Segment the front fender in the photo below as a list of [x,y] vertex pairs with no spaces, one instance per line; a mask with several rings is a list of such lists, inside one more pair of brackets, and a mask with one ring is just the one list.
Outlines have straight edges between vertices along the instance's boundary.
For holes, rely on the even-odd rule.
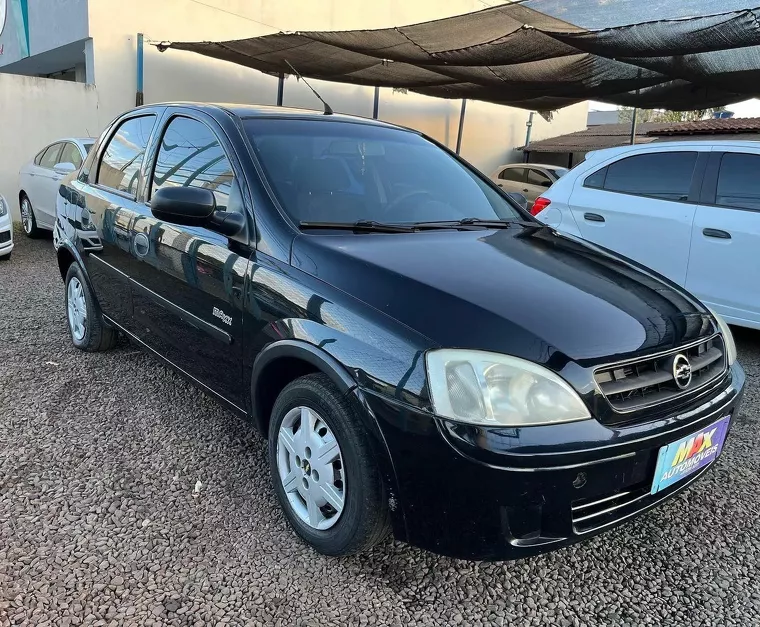
[[268,368],[281,359],[293,359],[307,363],[326,375],[348,399],[355,409],[356,414],[369,436],[373,454],[380,470],[386,488],[395,538],[402,539],[408,537],[405,515],[400,503],[398,482],[395,467],[384,434],[377,417],[367,402],[364,394],[351,374],[337,359],[318,346],[301,339],[281,339],[268,344],[259,354],[254,362],[251,380],[251,396],[253,408],[253,418],[265,438],[267,434],[265,410],[259,393],[262,377]]
[[274,361],[285,358],[294,359],[306,362],[327,375],[343,394],[347,393],[356,387],[357,383],[343,366],[332,356],[318,347],[300,339],[283,339],[269,344],[260,352],[254,362],[251,380],[251,395],[254,417],[258,423],[264,418],[258,399],[257,386],[262,374]]

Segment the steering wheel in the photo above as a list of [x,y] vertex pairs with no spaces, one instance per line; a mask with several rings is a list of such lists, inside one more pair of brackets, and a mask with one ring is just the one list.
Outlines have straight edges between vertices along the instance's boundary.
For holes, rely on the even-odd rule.
[[[384,214],[386,219],[405,202],[417,196],[426,197],[430,200],[434,200],[433,196],[430,192],[423,190],[414,190],[403,194],[387,205]],[[402,219],[409,216],[403,215],[405,216],[398,216]]]

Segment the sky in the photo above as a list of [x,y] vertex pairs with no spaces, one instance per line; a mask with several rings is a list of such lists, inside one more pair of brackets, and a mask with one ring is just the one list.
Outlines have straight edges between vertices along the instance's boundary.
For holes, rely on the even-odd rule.
[[[760,99],[752,99],[746,101],[726,106],[726,109],[735,113],[735,117],[760,117]],[[610,104],[594,101],[589,101],[589,110],[614,110],[618,108],[617,105]]]

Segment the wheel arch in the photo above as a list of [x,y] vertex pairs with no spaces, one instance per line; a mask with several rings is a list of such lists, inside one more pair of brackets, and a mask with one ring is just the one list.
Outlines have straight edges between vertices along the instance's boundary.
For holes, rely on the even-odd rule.
[[254,423],[263,436],[267,437],[271,410],[278,395],[287,384],[300,377],[310,373],[321,372],[328,376],[341,392],[345,394],[356,388],[357,384],[346,368],[336,359],[318,347],[301,340],[283,339],[267,345],[259,354],[254,362],[251,380],[251,409]]
[[57,251],[57,261],[62,280],[65,280],[68,269],[72,263],[78,263],[81,269],[89,288],[97,300],[97,296],[92,284],[88,273],[85,266],[80,252],[67,241],[63,241]]

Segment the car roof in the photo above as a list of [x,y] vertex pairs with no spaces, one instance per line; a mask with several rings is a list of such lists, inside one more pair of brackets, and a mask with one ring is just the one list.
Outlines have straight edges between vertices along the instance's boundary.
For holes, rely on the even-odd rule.
[[594,154],[594,157],[607,158],[633,151],[648,152],[657,152],[663,150],[672,150],[680,148],[689,148],[711,146],[732,146],[756,149],[760,149],[760,141],[740,140],[727,139],[725,140],[699,140],[659,141],[642,144],[636,144],[613,147],[590,151],[587,156]]
[[240,118],[277,118],[308,119],[316,121],[324,121],[324,120],[359,123],[411,131],[417,133],[418,131],[378,120],[347,114],[335,113],[327,115],[321,110],[306,109],[269,105],[257,105],[226,103],[179,102],[163,102],[149,105],[145,107],[186,107],[214,114],[222,111]]

